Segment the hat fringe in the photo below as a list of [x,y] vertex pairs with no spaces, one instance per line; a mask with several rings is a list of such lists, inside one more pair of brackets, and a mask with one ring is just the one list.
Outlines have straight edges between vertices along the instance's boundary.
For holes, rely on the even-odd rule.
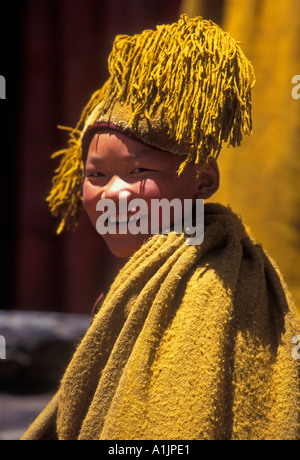
[[83,168],[81,140],[84,124],[89,115],[101,100],[103,96],[103,87],[94,93],[83,111],[75,128],[68,127],[59,125],[58,128],[64,130],[69,131],[68,147],[52,154],[51,158],[62,157],[59,165],[52,180],[52,188],[46,200],[48,202],[50,210],[55,217],[60,217],[60,223],[55,233],[60,234],[64,229],[73,230],[77,227],[82,205],[82,188],[84,168]]
[[162,103],[169,128],[169,135],[176,139],[178,145],[189,145],[190,151],[183,165],[190,162],[201,163],[201,159],[213,156],[217,158],[224,142],[234,147],[240,145],[243,134],[252,134],[251,107],[251,89],[255,82],[254,69],[233,38],[212,22],[182,15],[178,23],[158,26],[156,31],[146,30],[142,34],[131,37],[125,36],[117,36],[109,60],[109,68],[111,75],[109,97],[103,107],[103,112],[109,112],[116,100],[131,105],[132,117],[128,124],[134,124],[141,114],[151,121],[151,117]]
[[64,228],[70,229],[76,227],[79,217],[81,209],[82,199],[81,189],[82,185],[83,168],[81,156],[80,133],[76,129],[60,126],[58,128],[70,131],[68,148],[55,152],[51,158],[62,157],[59,167],[55,171],[55,175],[52,181],[52,188],[47,199],[51,211],[54,216],[62,218],[56,233],[61,233]]

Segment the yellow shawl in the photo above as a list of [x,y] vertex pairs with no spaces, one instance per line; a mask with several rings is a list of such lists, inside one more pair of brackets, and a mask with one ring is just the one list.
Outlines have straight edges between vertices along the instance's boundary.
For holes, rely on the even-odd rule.
[[206,204],[204,242],[198,246],[187,246],[183,234],[156,235],[135,253],[118,275],[67,369],[57,394],[21,439],[49,439],[54,427],[60,440],[106,440],[253,439],[300,439],[300,399],[299,360],[292,357],[293,337],[300,333],[300,325],[278,269],[247,233],[238,217],[227,208],[216,204]]

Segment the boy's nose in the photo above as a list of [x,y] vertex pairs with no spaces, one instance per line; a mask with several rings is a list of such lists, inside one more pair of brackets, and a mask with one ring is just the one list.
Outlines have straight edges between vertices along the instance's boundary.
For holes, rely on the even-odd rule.
[[114,202],[118,202],[120,198],[121,199],[128,198],[131,194],[129,187],[127,182],[123,180],[118,176],[114,176],[106,185],[101,195],[101,199],[110,199],[114,201]]

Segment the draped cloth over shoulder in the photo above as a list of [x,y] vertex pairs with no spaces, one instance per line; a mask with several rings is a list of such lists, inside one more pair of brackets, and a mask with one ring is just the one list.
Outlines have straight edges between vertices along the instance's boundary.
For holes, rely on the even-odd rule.
[[46,439],[55,425],[58,439],[100,440],[159,439],[165,440],[184,439],[300,439],[300,397],[299,360],[292,357],[292,338],[300,332],[300,325],[293,306],[276,265],[269,259],[258,244],[251,239],[238,217],[221,205],[207,204],[205,208],[205,234],[203,243],[198,246],[187,246],[183,234],[156,235],[139,249],[119,273],[85,337],[79,346],[64,376],[58,393],[53,401],[24,434],[23,439]]

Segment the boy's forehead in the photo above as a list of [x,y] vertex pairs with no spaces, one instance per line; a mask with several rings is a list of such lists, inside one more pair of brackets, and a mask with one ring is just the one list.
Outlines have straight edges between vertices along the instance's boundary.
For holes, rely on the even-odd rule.
[[102,130],[95,133],[91,141],[88,151],[88,155],[89,159],[96,162],[101,160],[101,158],[112,152],[120,155],[124,159],[141,159],[145,158],[154,159],[162,161],[171,161],[178,162],[182,161],[183,156],[176,155],[170,152],[161,150],[136,139],[133,139],[124,133],[116,132],[108,130]]

